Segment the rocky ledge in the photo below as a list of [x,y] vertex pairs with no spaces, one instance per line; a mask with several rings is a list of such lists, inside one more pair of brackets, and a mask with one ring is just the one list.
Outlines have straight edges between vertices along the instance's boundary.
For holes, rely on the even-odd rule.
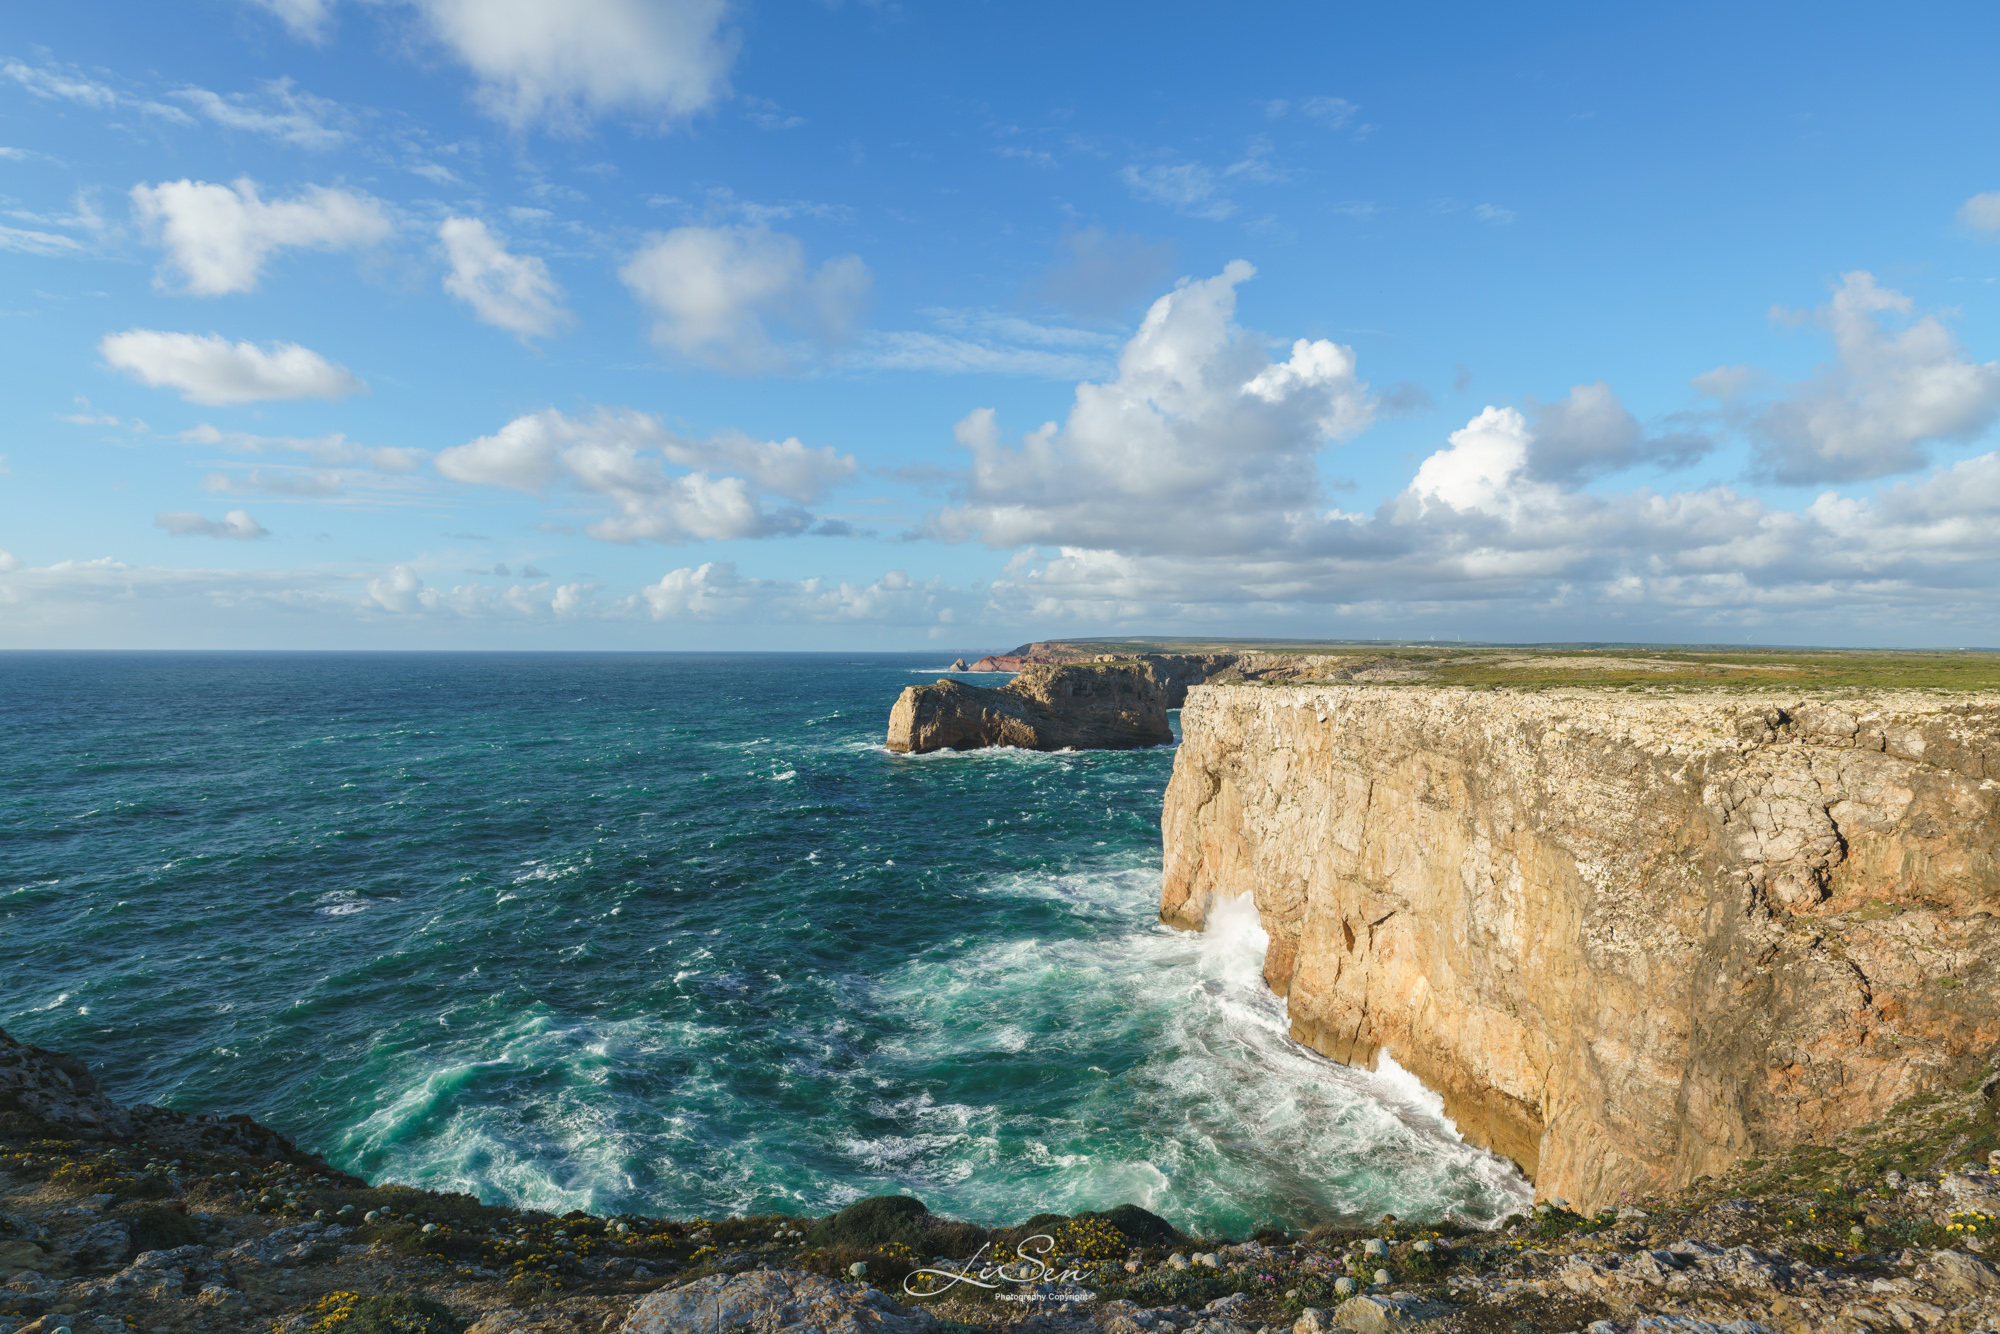
[[75,1060],[0,1037],[9,1059],[0,1066],[0,1332],[93,1334],[271,1331],[275,1334],[716,1334],[811,1329],[830,1334],[1317,1334],[1419,1330],[1440,1334],[1588,1331],[1592,1334],[1874,1334],[2000,1330],[2000,1271],[1991,1264],[2000,1222],[2000,1174],[1982,1169],[1996,1154],[1993,1074],[1947,1096],[1911,1100],[1859,1138],[1751,1164],[1673,1195],[1644,1197],[1586,1215],[1552,1200],[1490,1232],[1438,1220],[1334,1221],[1301,1235],[1267,1229],[1246,1240],[1189,1236],[1137,1206],[1077,1215],[1042,1214],[1005,1229],[937,1218],[908,1195],[863,1200],[827,1218],[670,1219],[512,1210],[463,1195],[360,1182],[269,1131],[249,1142],[149,1141],[150,1119],[107,1130],[117,1111]]

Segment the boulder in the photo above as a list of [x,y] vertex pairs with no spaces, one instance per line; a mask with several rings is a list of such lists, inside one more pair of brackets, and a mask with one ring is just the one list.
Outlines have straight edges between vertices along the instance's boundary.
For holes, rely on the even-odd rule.
[[1418,1330],[1436,1324],[1452,1314],[1456,1309],[1447,1304],[1408,1294],[1358,1296],[1342,1303],[1332,1313],[1332,1328],[1350,1330],[1360,1334],[1399,1334],[1403,1331]]
[[678,1288],[663,1289],[640,1300],[620,1328],[622,1334],[777,1334],[781,1331],[811,1330],[821,1334],[937,1334],[938,1322],[930,1312],[905,1308],[866,1284],[844,1284],[813,1273],[782,1270],[762,1270],[740,1275],[715,1275]]

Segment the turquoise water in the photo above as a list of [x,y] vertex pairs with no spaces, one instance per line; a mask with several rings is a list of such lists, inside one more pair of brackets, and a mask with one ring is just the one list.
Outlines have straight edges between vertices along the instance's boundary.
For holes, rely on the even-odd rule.
[[1283,1004],[1261,984],[1262,932],[1242,905],[1198,937],[1158,925],[1159,809],[1173,752],[892,756],[880,744],[890,703],[948,655],[8,655],[0,664],[0,1023],[19,1039],[79,1053],[121,1099],[253,1114],[353,1172],[553,1210],[819,1213],[864,1195],[907,1189],[940,1211],[990,1222],[1137,1201],[1185,1225],[1238,1233],[1261,1224],[1445,1213],[1487,1221],[1519,1207],[1528,1190],[1505,1163],[1460,1143],[1414,1080],[1339,1068],[1288,1041]]

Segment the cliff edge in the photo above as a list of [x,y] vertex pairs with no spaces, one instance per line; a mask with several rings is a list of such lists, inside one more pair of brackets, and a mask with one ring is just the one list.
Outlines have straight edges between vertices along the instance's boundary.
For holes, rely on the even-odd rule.
[[1466,1137],[1510,1156],[1536,1179],[1541,1192],[1596,1209],[1867,1124],[1900,1100],[1966,1078],[2000,1042],[2000,694],[1883,693],[1806,698],[1756,694],[1212,685],[1191,690],[1164,813],[1163,921],[1199,928],[1215,896],[1251,893],[1271,940],[1265,976],[1289,1002],[1294,1037],[1341,1062],[1369,1065],[1383,1048],[1435,1090]]

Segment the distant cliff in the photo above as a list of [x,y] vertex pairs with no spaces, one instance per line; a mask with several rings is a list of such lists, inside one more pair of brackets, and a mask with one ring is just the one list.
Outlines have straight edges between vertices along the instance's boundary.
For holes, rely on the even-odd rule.
[[891,711],[886,744],[891,751],[909,753],[1001,747],[1046,751],[1066,749],[1134,749],[1173,742],[1161,685],[1143,666],[1129,663],[1080,666],[1030,665],[999,690],[974,687],[949,678],[905,689]]
[[899,753],[1005,747],[1041,750],[1078,749],[1126,749],[1172,743],[1166,711],[1181,707],[1190,686],[1211,680],[1278,679],[1352,679],[1357,670],[1367,673],[1372,659],[1262,654],[1209,654],[1205,655],[1150,655],[1121,660],[1110,658],[1054,664],[1008,658],[1006,668],[985,666],[999,660],[984,657],[969,670],[1015,670],[1016,679],[994,690],[947,679],[905,689],[892,709],[886,747]]
[[1898,1100],[1966,1077],[2000,1045],[2000,694],[1885,694],[1804,699],[1713,692],[1655,695],[1580,689],[1528,692],[1430,688],[1204,686],[1191,691],[1164,814],[1163,921],[1200,928],[1215,896],[1251,893],[1271,940],[1265,976],[1288,1000],[1294,1037],[1339,1061],[1369,1065],[1383,1048],[1443,1096],[1462,1133],[1518,1161],[1543,1191],[1594,1208],[1869,1123]]

